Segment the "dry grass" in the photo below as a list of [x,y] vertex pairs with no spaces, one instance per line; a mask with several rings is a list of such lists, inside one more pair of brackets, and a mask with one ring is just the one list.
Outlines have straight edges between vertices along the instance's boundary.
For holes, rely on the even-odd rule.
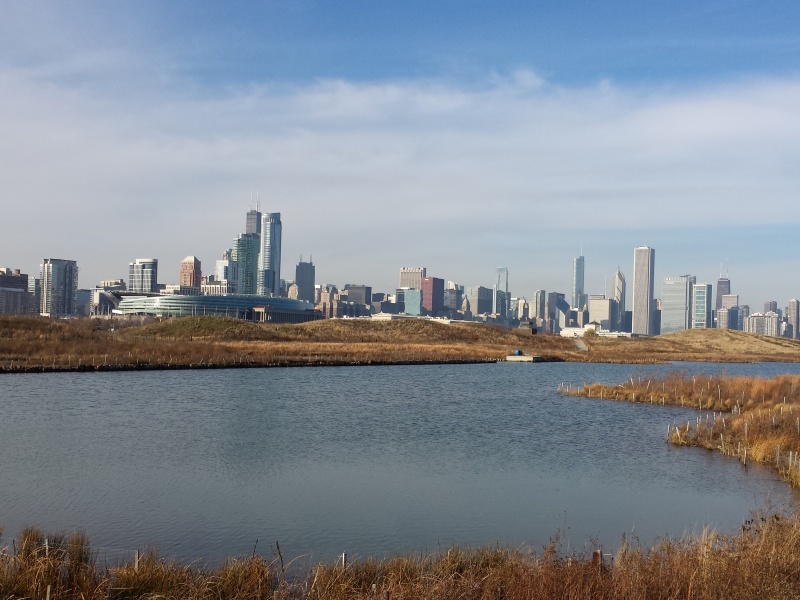
[[632,377],[624,383],[616,386],[593,384],[574,388],[560,387],[559,391],[565,394],[631,402],[685,406],[711,412],[685,424],[671,426],[668,437],[673,444],[705,447],[735,457],[744,462],[754,461],[773,467],[794,486],[800,486],[800,376],[783,375],[772,378],[737,377],[701,374],[689,376],[683,372],[674,372],[663,377],[653,378]]
[[98,567],[84,536],[49,536],[49,549],[45,550],[42,531],[27,529],[12,546],[0,552],[0,598],[45,598],[49,589],[52,600],[97,600],[131,598],[270,599],[344,600],[349,599],[493,599],[516,600],[536,598],[543,600],[709,599],[800,598],[800,521],[796,515],[755,516],[736,535],[705,532],[700,536],[659,542],[649,549],[632,542],[623,544],[614,557],[598,552],[560,556],[553,543],[538,553],[527,549],[486,548],[470,550],[455,548],[441,554],[358,561],[348,564],[322,564],[287,581],[278,565],[259,556],[229,561],[217,568],[197,568],[158,558],[153,552],[143,556],[137,567],[133,561],[106,567]]

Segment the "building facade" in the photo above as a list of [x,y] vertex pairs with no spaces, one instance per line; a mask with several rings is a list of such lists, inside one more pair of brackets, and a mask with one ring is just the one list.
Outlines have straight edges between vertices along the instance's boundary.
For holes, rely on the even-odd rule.
[[693,315],[692,324],[692,328],[697,329],[709,329],[713,326],[712,313],[712,284],[697,283],[692,286],[693,291],[692,300],[692,311]]
[[444,311],[444,280],[436,277],[424,277],[421,282],[422,300],[422,306],[427,315],[438,316]]
[[632,333],[640,335],[652,335],[653,329],[653,313],[654,269],[654,263],[655,249],[645,246],[634,249],[633,301]]
[[295,271],[295,283],[298,288],[297,294],[299,300],[315,303],[315,267],[311,259],[307,262],[302,262],[302,256],[300,261],[297,265]]
[[696,282],[696,277],[688,275],[663,278],[661,292],[661,324],[660,333],[665,334],[685,330],[692,327],[693,309],[692,310],[693,287]]
[[21,273],[19,269],[13,270],[6,268],[0,268],[0,314],[28,314],[30,311],[30,297],[28,293],[29,281],[29,275]]
[[792,328],[792,339],[800,339],[800,335],[798,335],[798,325],[800,325],[800,302],[796,299],[790,299],[788,304],[787,319]]
[[231,261],[237,263],[238,269],[237,289],[239,294],[256,295],[257,289],[260,236],[254,233],[237,235],[234,239],[231,251]]
[[70,260],[48,258],[40,265],[41,273],[40,277],[41,283],[41,314],[45,316],[61,317],[75,315],[77,311],[78,269],[76,261]]
[[198,294],[202,281],[201,261],[195,256],[188,256],[180,263],[179,280],[178,285],[185,288],[198,288]]
[[262,216],[261,229],[261,241],[259,259],[258,282],[258,293],[262,295],[279,296],[281,287],[280,274],[281,260],[282,226],[280,213],[267,213]]
[[128,290],[132,292],[143,293],[154,293],[158,291],[158,260],[153,258],[140,258],[129,264]]
[[427,276],[425,267],[402,267],[400,270],[400,288],[409,288],[420,289],[422,278]]
[[583,310],[586,305],[587,299],[584,292],[585,276],[585,258],[581,255],[573,259],[573,280],[571,305],[574,310]]

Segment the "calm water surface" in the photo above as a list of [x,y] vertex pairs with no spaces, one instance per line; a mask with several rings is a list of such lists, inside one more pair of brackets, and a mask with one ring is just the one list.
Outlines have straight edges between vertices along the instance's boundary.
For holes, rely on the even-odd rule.
[[[664,442],[667,425],[696,418],[696,411],[557,396],[558,383],[619,382],[632,375],[653,373],[677,367],[565,364],[509,364],[12,375],[0,377],[0,524],[5,530],[5,543],[27,524],[62,531],[87,530],[100,557],[115,560],[138,547],[155,546],[164,554],[184,560],[211,561],[251,553],[257,538],[259,551],[268,555],[277,539],[285,556],[305,563],[328,560],[343,551],[360,556],[434,550],[454,544],[527,544],[537,548],[559,534],[563,550],[583,549],[598,540],[607,548],[617,545],[623,533],[649,543],[663,535],[677,536],[709,525],[734,532],[753,509],[767,505],[794,508],[797,497],[769,471],[701,450],[672,447]],[[783,372],[800,373],[800,365],[731,365],[685,364],[676,368],[769,376]]]

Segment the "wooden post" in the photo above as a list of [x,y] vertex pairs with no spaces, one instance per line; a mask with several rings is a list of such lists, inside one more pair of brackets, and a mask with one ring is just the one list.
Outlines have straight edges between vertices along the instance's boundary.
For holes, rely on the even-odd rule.
[[48,538],[45,538],[45,556],[48,557],[49,555],[49,543]]
[[134,569],[138,574],[139,568],[140,554],[138,548],[136,551],[135,549],[134,562]]
[[46,591],[46,600],[50,600],[51,596],[51,585],[48,585]]
[[346,552],[343,552],[342,555],[342,568],[345,569],[346,569],[347,565],[347,556]]

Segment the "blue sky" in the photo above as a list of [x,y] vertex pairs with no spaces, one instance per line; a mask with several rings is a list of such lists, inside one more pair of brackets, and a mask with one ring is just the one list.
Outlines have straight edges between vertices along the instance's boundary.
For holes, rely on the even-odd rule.
[[127,263],[138,257],[159,257],[161,283],[176,282],[180,259],[197,254],[206,272],[243,226],[251,195],[257,191],[263,209],[283,213],[283,276],[291,279],[298,256],[313,254],[319,282],[364,283],[387,292],[396,286],[400,266],[427,265],[430,274],[470,285],[491,285],[495,266],[509,266],[512,293],[530,298],[536,288],[570,292],[573,257],[584,249],[587,292],[598,294],[619,265],[631,282],[633,247],[648,244],[656,249],[656,277],[688,273],[714,283],[725,261],[735,293],[756,309],[772,298],[781,306],[800,293],[796,267],[800,213],[800,6],[789,2],[563,2],[559,3],[419,2],[133,2],[0,2],[0,204],[5,229],[0,239],[0,264],[35,273],[43,256],[78,259],[83,288],[127,273]]

